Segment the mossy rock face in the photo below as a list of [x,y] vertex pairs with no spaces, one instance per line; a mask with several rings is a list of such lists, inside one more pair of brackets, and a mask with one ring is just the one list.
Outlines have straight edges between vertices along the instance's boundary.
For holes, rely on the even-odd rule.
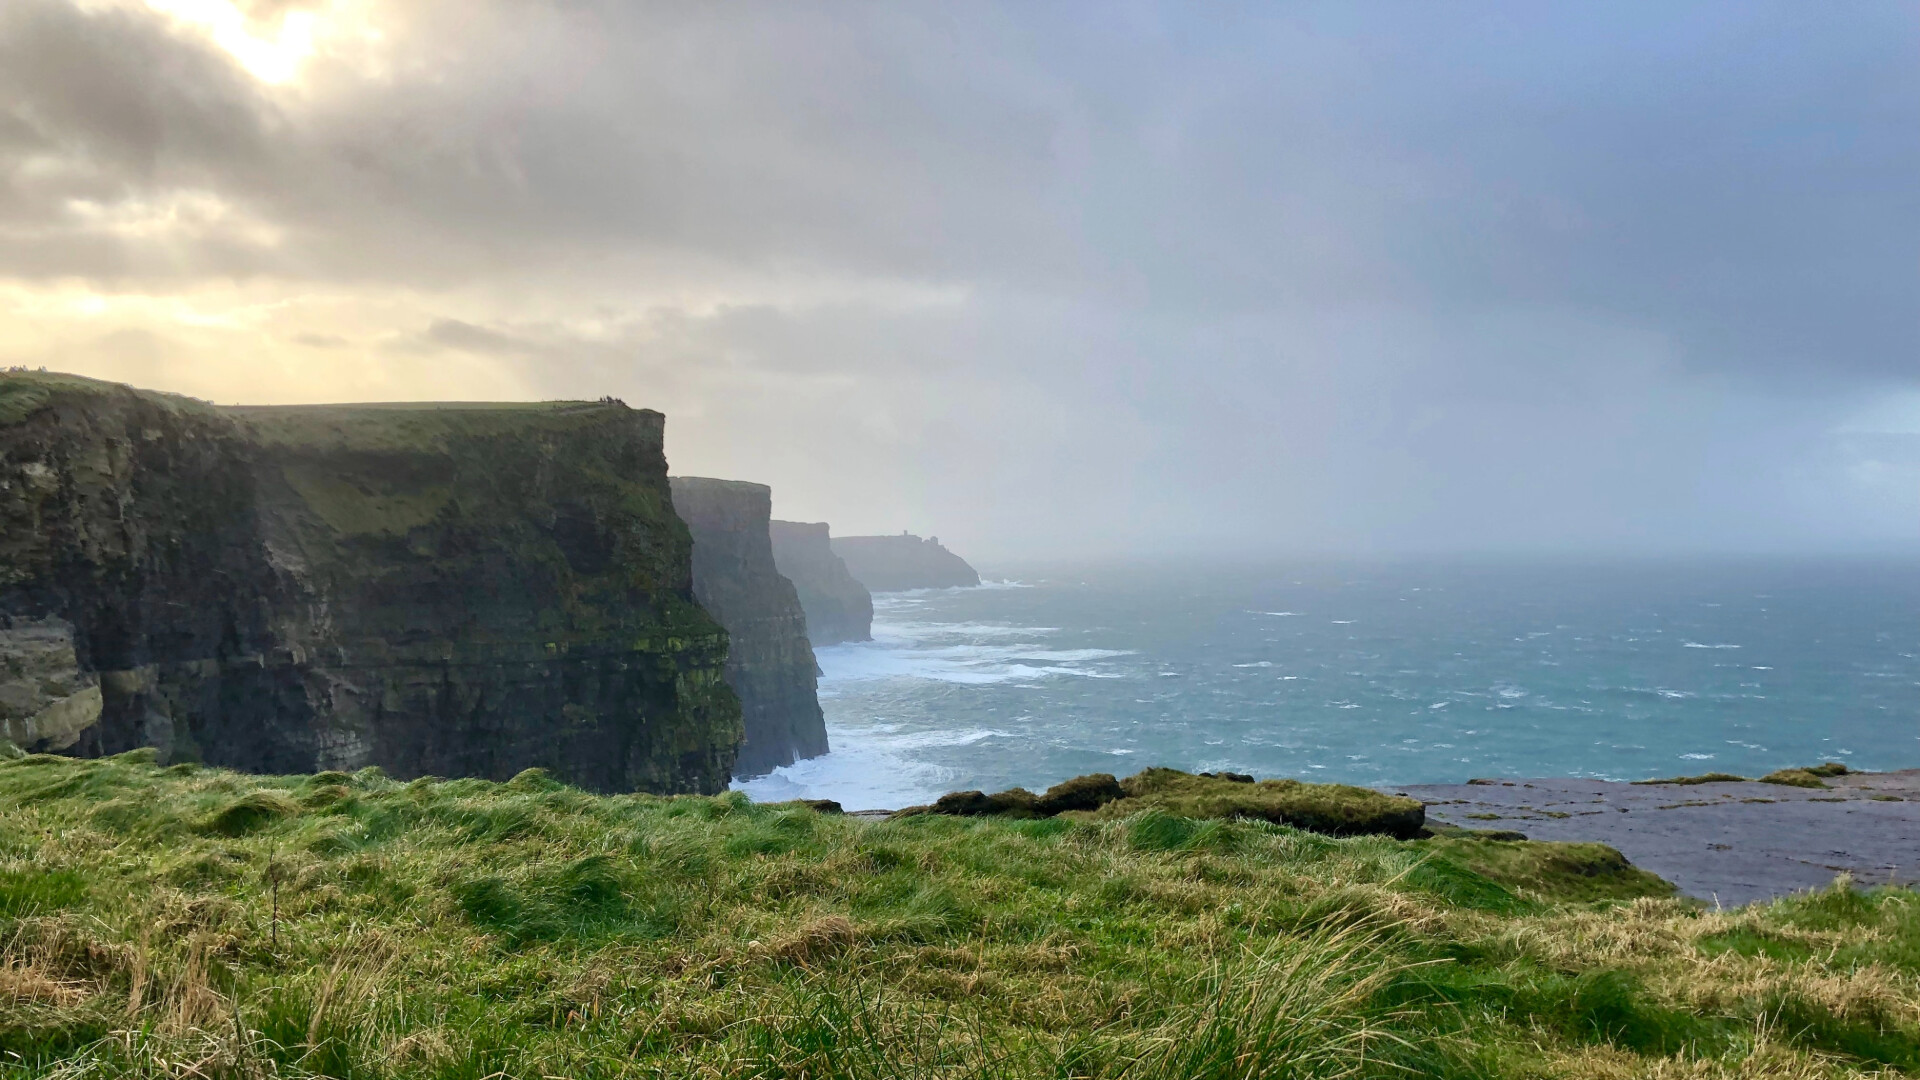
[[33,670],[33,686],[0,686],[0,701],[68,698],[89,706],[84,724],[48,743],[44,708],[26,748],[98,757],[149,747],[160,764],[195,761],[259,772],[354,771],[374,764],[401,778],[430,773],[504,780],[529,767],[547,768],[556,780],[602,791],[713,792],[726,787],[741,738],[739,702],[722,678],[728,637],[692,599],[691,541],[668,496],[661,415],[612,402],[231,408],[64,375],[0,371],[0,657],[52,639],[38,650],[71,670]]
[[1126,798],[1105,804],[1096,814],[1101,818],[1124,817],[1149,808],[1195,819],[1226,818],[1258,819],[1335,836],[1381,834],[1409,840],[1420,835],[1425,822],[1424,805],[1417,800],[1346,785],[1307,783],[1291,779],[1266,779],[1249,784],[1217,777],[1206,777],[1155,767],[1122,781]]
[[1633,865],[1616,849],[1604,844],[1526,841],[1517,834],[1479,833],[1457,829],[1418,844],[1442,860],[1465,868],[1520,894],[1556,901],[1628,900],[1643,897],[1668,897],[1675,894],[1675,886]]
[[1152,768],[1121,781],[1108,774],[1094,774],[1063,782],[1040,796],[1019,788],[991,795],[978,791],[951,792],[929,806],[904,809],[897,817],[928,813],[958,816],[1050,817],[1064,812],[1099,820],[1126,818],[1148,810],[1189,820],[1254,819],[1336,836],[1379,834],[1408,840],[1422,835],[1425,818],[1423,803],[1356,787],[1285,780],[1242,781],[1217,775],[1197,775],[1166,768]]
[[1711,772],[1705,774],[1636,781],[1631,782],[1636,785],[1658,785],[1662,784],[1679,785],[1697,785],[1709,783],[1736,782],[1746,782],[1748,778],[1734,774],[1719,772]]
[[1778,770],[1760,778],[1759,782],[1763,783],[1804,788],[1824,789],[1829,786],[1812,770],[1804,768]]
[[1106,804],[1125,797],[1125,792],[1118,780],[1111,774],[1099,773],[1073,778],[1049,788],[1035,803],[1035,810],[1043,817],[1069,811],[1093,811]]
[[932,813],[955,816],[987,816],[1038,817],[1036,796],[1022,788],[1015,788],[991,795],[975,790],[950,793],[940,797],[928,810]]

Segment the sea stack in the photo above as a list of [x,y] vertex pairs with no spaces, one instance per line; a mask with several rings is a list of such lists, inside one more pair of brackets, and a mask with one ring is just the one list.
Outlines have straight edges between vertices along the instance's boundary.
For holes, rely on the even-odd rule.
[[660,413],[603,402],[230,408],[71,376],[0,372],[0,725],[16,744],[92,757],[152,746],[160,757],[276,774],[378,766],[392,774],[508,778],[531,766],[597,791],[714,792],[726,788],[742,733],[738,700],[723,680],[727,634],[693,599],[691,540],[670,502]]
[[831,548],[828,524],[779,521],[771,521],[772,554],[779,572],[793,583],[806,616],[808,638],[814,647],[871,640],[872,602],[868,589],[850,574],[844,562]]
[[827,736],[816,694],[817,668],[808,634],[808,624],[797,591],[775,566],[770,529],[771,491],[767,486],[748,482],[678,476],[671,479],[674,507],[693,535],[693,587],[695,599],[724,626],[730,639],[725,678],[741,701],[745,734],[733,775],[745,779],[828,751]]
[[923,538],[904,532],[896,536],[853,536],[832,538],[832,551],[841,557],[851,575],[868,589],[875,592],[930,588],[979,586],[980,578],[976,571],[960,557],[942,546],[936,537]]

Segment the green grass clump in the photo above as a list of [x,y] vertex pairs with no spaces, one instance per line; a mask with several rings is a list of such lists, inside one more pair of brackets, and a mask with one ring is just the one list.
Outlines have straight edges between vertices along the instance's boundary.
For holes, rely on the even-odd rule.
[[1155,810],[1193,820],[1259,820],[1337,836],[1381,834],[1410,839],[1423,834],[1424,806],[1416,800],[1345,785],[1303,783],[1292,779],[1258,781],[1240,774],[1191,774],[1167,768],[1150,768],[1121,782],[1109,774],[1092,774],[1067,780],[1038,795],[1019,787],[990,795],[976,790],[948,793],[930,805],[913,807],[895,813],[895,819],[929,814],[966,817],[1048,818],[1061,814],[1091,815],[1092,820],[1116,820]]
[[1828,762],[1808,767],[1780,769],[1760,778],[1758,782],[1805,788],[1828,788],[1824,779],[1847,775],[1851,771],[1844,763]]
[[1667,778],[1633,781],[1637,785],[1656,785],[1660,784],[1683,785],[1694,785],[1725,782],[1747,782],[1748,778],[1739,775],[1721,772],[1711,772],[1693,776],[1679,776]]
[[[1207,813],[1214,788],[1158,775],[1098,807],[1047,817],[921,815],[879,823],[741,797],[593,796],[532,773],[505,783],[389,779],[375,770],[278,778],[156,767],[148,757],[77,761],[42,755],[0,762],[0,1077],[463,1078],[555,1077],[1062,1078],[1394,1077],[1861,1076],[1915,1067],[1920,1031],[1920,895],[1838,886],[1750,910],[1708,912],[1600,845],[1528,843],[1457,832],[1418,840],[1312,833],[1253,816]],[[1215,777],[1254,798],[1276,789]]]
[[1120,782],[1124,797],[1107,803],[1093,814],[1102,820],[1117,820],[1152,809],[1191,819],[1256,819],[1336,836],[1383,834],[1407,840],[1421,834],[1425,810],[1419,801],[1346,785],[1305,783],[1289,779],[1270,779],[1251,783],[1214,776],[1201,776],[1163,768],[1151,768]]
[[1827,788],[1828,786],[1821,777],[1808,769],[1795,768],[1778,770],[1759,778],[1759,782],[1777,785],[1807,788]]

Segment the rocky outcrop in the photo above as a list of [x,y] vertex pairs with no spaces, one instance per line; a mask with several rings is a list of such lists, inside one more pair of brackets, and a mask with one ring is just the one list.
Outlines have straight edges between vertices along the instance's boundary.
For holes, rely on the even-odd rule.
[[163,760],[195,760],[266,773],[381,766],[392,774],[507,777],[535,765],[589,789],[711,793],[727,786],[741,732],[738,702],[723,680],[727,635],[693,600],[690,536],[672,510],[664,466],[662,416],[615,402],[219,409],[188,399],[65,376],[3,373],[0,382],[0,710],[7,738],[30,747],[97,756],[152,745]]
[[827,523],[803,523],[774,520],[770,524],[773,557],[779,573],[793,583],[805,614],[808,638],[815,647],[871,640],[872,600],[867,588],[850,574],[843,560],[832,551]]
[[776,568],[770,537],[771,489],[761,484],[693,477],[672,477],[673,506],[692,532],[694,597],[726,628],[730,641],[725,677],[741,701],[745,736],[734,771],[737,778],[756,776],[828,750],[824,721],[816,694],[817,669],[808,635],[808,624],[795,588]]
[[919,588],[967,587],[980,585],[978,573],[961,558],[941,545],[936,537],[922,538],[904,532],[896,536],[864,536],[834,537],[831,542],[833,552],[841,557],[852,576],[872,592],[895,591]]

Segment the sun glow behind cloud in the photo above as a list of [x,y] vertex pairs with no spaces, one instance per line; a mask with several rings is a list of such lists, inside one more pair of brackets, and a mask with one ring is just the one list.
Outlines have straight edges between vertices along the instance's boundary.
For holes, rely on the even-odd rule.
[[293,10],[282,13],[277,27],[271,35],[258,34],[246,14],[230,0],[146,0],[149,7],[205,34],[218,46],[233,56],[250,74],[264,82],[278,84],[286,82],[298,73],[302,63],[313,54],[316,16],[310,11]]
[[278,86],[295,82],[310,61],[324,53],[338,52],[341,44],[375,45],[384,36],[369,18],[369,5],[360,0],[326,0],[257,17],[235,0],[75,0],[83,10],[126,6],[150,10],[169,19],[179,31],[202,37],[232,57],[235,63],[262,83]]

